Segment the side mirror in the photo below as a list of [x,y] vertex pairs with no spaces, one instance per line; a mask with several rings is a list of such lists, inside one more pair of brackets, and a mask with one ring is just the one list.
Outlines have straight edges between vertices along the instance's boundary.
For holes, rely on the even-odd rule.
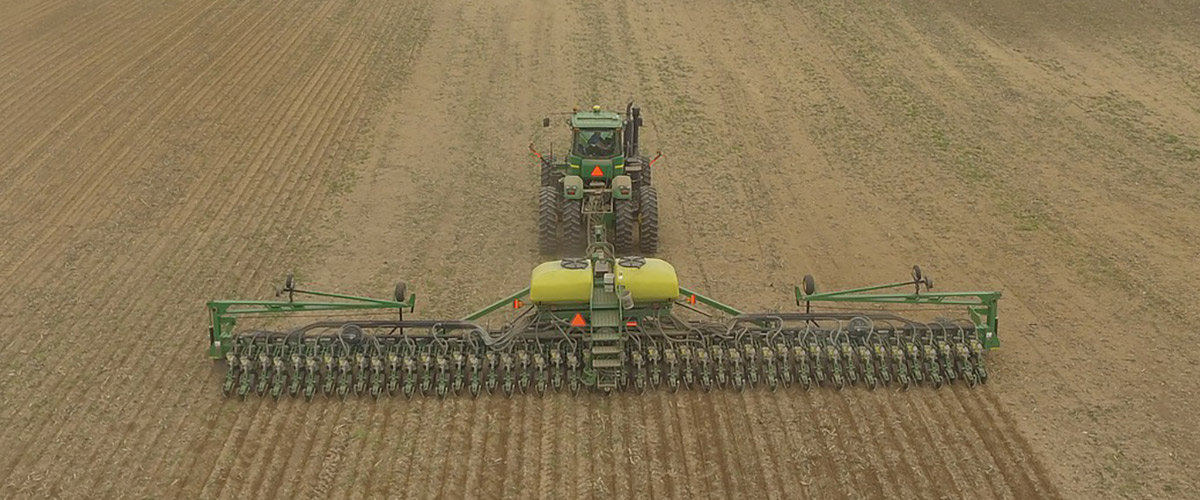
[[550,123],[550,119],[551,118],[547,117],[543,119],[542,126],[545,127],[549,127]]

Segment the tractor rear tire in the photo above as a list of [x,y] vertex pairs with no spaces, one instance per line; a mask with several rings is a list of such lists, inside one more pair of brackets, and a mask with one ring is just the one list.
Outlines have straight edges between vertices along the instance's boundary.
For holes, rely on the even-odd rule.
[[561,206],[561,226],[563,238],[561,242],[561,248],[564,256],[581,256],[586,248],[587,242],[582,211],[582,200],[572,199],[563,199]]
[[626,200],[614,200],[614,247],[618,256],[632,255],[635,250],[634,237],[638,224],[637,209],[637,201],[633,199]]
[[644,254],[651,255],[657,252],[659,244],[659,222],[657,206],[657,192],[653,186],[643,185],[640,191],[640,228],[639,232],[641,249]]
[[560,190],[552,186],[543,186],[540,191],[539,196],[538,231],[538,238],[539,250],[542,255],[552,256],[556,253],[558,248],[559,198]]
[[548,186],[553,187],[557,187],[556,185],[560,184],[559,181],[561,177],[561,173],[551,163],[542,163],[540,175],[541,181],[541,186],[546,187]]

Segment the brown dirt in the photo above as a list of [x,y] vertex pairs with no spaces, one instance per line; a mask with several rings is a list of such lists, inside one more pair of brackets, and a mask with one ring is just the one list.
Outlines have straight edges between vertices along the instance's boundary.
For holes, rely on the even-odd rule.
[[[205,2],[77,2],[17,0],[0,8],[0,113],[0,304],[0,497],[257,496],[838,497],[1164,497],[1199,489],[1200,432],[1191,424],[1198,410],[1195,283],[1200,281],[1200,9],[1190,2],[882,2],[550,1],[546,0],[281,3]],[[312,284],[368,294],[407,278],[426,316],[456,315],[520,287],[537,260],[533,220],[537,174],[524,145],[562,143],[562,129],[541,130],[540,117],[576,105],[619,105],[635,97],[648,113],[647,144],[668,154],[659,171],[664,253],[688,284],[751,309],[787,309],[789,286],[811,271],[829,288],[893,279],[915,262],[936,274],[941,288],[1002,288],[1002,348],[992,354],[992,381],[983,389],[713,393],[370,401],[224,400],[218,392],[220,373],[203,357],[206,298],[264,295],[290,269]]]

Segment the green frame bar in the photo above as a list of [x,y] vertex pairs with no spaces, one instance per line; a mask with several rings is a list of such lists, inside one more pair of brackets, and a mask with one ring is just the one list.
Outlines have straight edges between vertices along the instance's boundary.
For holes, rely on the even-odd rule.
[[[210,343],[208,354],[211,359],[221,359],[232,346],[230,342],[238,318],[248,316],[272,316],[295,312],[382,309],[396,309],[400,314],[405,309],[414,310],[416,295],[411,293],[405,302],[341,294],[296,289],[289,291],[289,300],[214,300],[207,303],[210,319]],[[290,294],[299,294],[343,300],[343,302],[292,301]]]
[[679,292],[681,296],[687,296],[694,295],[697,301],[733,316],[738,316],[744,314],[740,310],[699,293],[683,287],[679,287]]
[[795,287],[796,304],[815,302],[840,302],[925,305],[945,305],[965,307],[980,339],[986,348],[999,347],[998,330],[998,301],[1002,294],[998,291],[982,292],[916,292],[908,294],[872,294],[866,292],[918,285],[914,282],[908,281],[836,291],[810,294],[806,295],[800,287]]
[[461,321],[474,321],[493,312],[506,304],[510,303],[515,300],[528,296],[530,292],[530,286],[523,289],[497,301],[473,313],[462,318]]

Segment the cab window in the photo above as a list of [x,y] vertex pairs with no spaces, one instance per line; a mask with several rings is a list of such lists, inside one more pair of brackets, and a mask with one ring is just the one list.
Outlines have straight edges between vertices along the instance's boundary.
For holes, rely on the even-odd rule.
[[590,158],[610,158],[621,154],[621,145],[620,130],[608,129],[579,129],[576,134],[573,150],[574,155]]

